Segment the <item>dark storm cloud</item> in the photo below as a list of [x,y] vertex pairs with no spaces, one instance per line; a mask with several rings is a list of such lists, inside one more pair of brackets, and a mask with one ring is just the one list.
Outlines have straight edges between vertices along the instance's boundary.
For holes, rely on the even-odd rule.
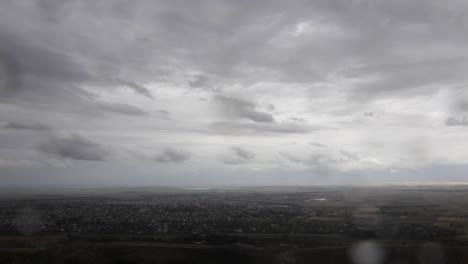
[[255,159],[256,155],[255,153],[242,147],[236,146],[237,147],[233,147],[229,148],[230,153],[225,155],[222,155],[220,159],[223,163],[232,165],[243,164],[251,162]]
[[30,123],[25,122],[9,121],[11,122],[7,122],[4,126],[4,128],[8,129],[23,130],[49,130],[50,128],[48,126],[38,122],[34,122]]
[[90,94],[78,86],[92,80],[92,76],[87,72],[68,55],[61,53],[35,43],[35,41],[22,38],[14,34],[7,34],[3,32],[0,25],[0,54],[7,54],[7,56],[0,56],[0,102],[17,104],[24,107],[35,106],[41,106],[41,108],[74,110],[84,112],[88,109]]
[[[58,106],[62,104],[70,108],[77,104],[87,103],[82,99],[91,96],[82,89],[84,85],[99,86],[106,88],[114,86],[125,86],[144,96],[153,98],[147,88],[133,80],[135,76],[130,76],[122,73],[128,64],[119,64],[105,54],[96,54],[101,47],[95,45],[87,51],[78,49],[79,41],[75,45],[69,42],[71,32],[78,24],[74,25],[64,22],[50,26],[56,28],[56,32],[48,31],[50,21],[33,20],[37,26],[42,25],[34,30],[26,31],[26,28],[21,28],[18,19],[25,20],[29,19],[20,15],[16,17],[3,13],[6,21],[0,22],[0,59],[0,100],[3,101],[42,104],[51,107]],[[22,11],[20,7],[12,3],[11,10],[18,9],[18,14],[34,10],[33,6],[24,6]],[[97,41],[96,36],[88,36],[88,40]],[[86,32],[74,32],[81,35]],[[3,11],[9,8],[5,7]]]
[[185,161],[189,159],[191,155],[189,153],[182,150],[171,148],[166,148],[161,154],[157,155],[155,159],[157,162],[166,163],[180,163]]
[[2,88],[9,91],[10,93],[14,93],[22,89],[30,89],[33,87],[28,87],[21,82],[29,78],[36,78],[45,79],[49,81],[79,81],[90,78],[89,74],[69,56],[44,45],[39,44],[35,41],[31,41],[25,36],[20,36],[18,32],[13,33],[4,31],[0,29],[0,36],[2,40],[0,44],[0,52],[3,66],[5,70],[4,74],[12,77],[6,79],[13,79],[18,80],[13,86],[8,83]]
[[250,120],[255,122],[264,123],[273,123],[274,119],[272,115],[268,113],[256,110],[257,106],[253,103],[248,101],[236,98],[218,95],[214,97],[215,102],[219,103],[221,106],[223,111],[228,117],[233,118],[241,118]]
[[116,113],[126,115],[128,115],[145,116],[150,114],[146,112],[137,107],[131,105],[116,103],[103,103],[99,104],[99,106],[102,110]]
[[[56,100],[64,99],[70,102],[77,100],[68,94],[76,96],[84,92],[74,85],[90,78],[87,72],[86,72],[68,56],[37,44],[34,42],[20,36],[16,33],[5,33],[0,26],[0,38],[2,41],[0,44],[0,66],[0,76],[3,80],[0,84],[0,101],[5,101],[19,96],[28,101],[40,101],[45,99],[49,102]],[[54,103],[61,103],[59,100]]]
[[89,140],[81,136],[74,134],[76,135],[64,136],[57,136],[53,137],[47,142],[37,147],[40,152],[52,157],[66,159],[80,160],[93,161],[103,161],[110,154],[105,148],[100,145]]
[[468,118],[465,116],[461,116],[463,117],[448,117],[445,121],[445,125],[448,126],[468,126]]

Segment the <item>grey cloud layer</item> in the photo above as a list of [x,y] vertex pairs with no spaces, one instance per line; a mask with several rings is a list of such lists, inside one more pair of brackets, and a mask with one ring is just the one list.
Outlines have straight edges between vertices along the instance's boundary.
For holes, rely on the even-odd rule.
[[[126,78],[132,75],[147,79],[149,71],[163,71],[157,64],[170,63],[171,66],[196,67],[205,72],[227,76],[249,75],[250,80],[271,77],[270,73],[278,73],[281,78],[297,80],[313,80],[326,78],[327,72],[339,67],[342,62],[362,62],[370,64],[359,71],[364,74],[384,73],[382,68],[391,69],[387,74],[394,74],[395,62],[391,60],[394,55],[417,49],[420,44],[432,41],[434,46],[460,45],[464,42],[467,31],[462,15],[467,5],[459,1],[450,1],[444,4],[436,1],[383,1],[346,1],[342,0],[322,1],[271,1],[259,0],[246,2],[218,1],[204,0],[195,5],[186,1],[140,1],[136,3],[121,1],[88,3],[84,1],[67,2],[53,1],[45,7],[38,2],[22,5],[12,2],[4,2],[3,16],[13,28],[16,21],[30,15],[38,25],[26,32],[42,41],[49,36],[51,41],[61,41],[51,47],[59,50],[52,56],[46,56],[31,64],[31,70],[41,61],[49,61],[55,58],[60,62],[56,54],[69,51],[71,55],[83,56],[85,62],[96,56],[90,71],[101,68],[100,73],[118,80],[126,80],[127,85],[148,96],[143,87]],[[289,31],[294,32],[298,23],[310,21],[321,25],[322,29],[312,29],[320,38],[309,36],[305,26],[304,36],[298,36],[293,47],[285,48],[277,37]],[[410,62],[403,66],[411,70],[400,77],[393,75],[398,80],[406,79],[408,84],[427,69],[427,65]],[[69,61],[64,69],[49,69],[49,73],[62,72],[69,76],[82,78],[83,70],[77,70]],[[68,39],[65,35],[66,31],[78,34],[81,39]],[[400,39],[408,41],[401,51],[397,49]],[[425,78],[445,78],[445,72],[438,76],[432,75]],[[125,35],[123,29],[133,29],[130,36]],[[387,78],[383,75],[383,87],[390,87],[386,82]],[[14,73],[14,63],[7,63]],[[244,70],[244,66],[249,66],[251,74]],[[438,66],[433,72],[447,67]],[[100,27],[95,27],[95,22],[100,22]],[[148,47],[154,47],[149,55]],[[41,38],[39,30],[45,31]],[[20,49],[33,52],[31,48]],[[132,65],[135,69],[124,69]],[[45,25],[53,25],[48,30]],[[15,57],[18,52],[11,52]],[[195,81],[195,86],[201,83]]]
[[[366,1],[323,0],[311,1],[269,1],[259,0],[246,2],[216,1],[204,0],[194,5],[187,2],[141,1],[131,4],[127,1],[95,2],[76,1],[70,2],[52,1],[46,5],[34,1],[23,4],[14,1],[2,3],[0,34],[3,40],[0,49],[2,72],[5,76],[1,91],[3,98],[28,91],[35,97],[23,95],[23,99],[38,101],[48,98],[76,101],[86,95],[79,87],[84,84],[112,86],[119,85],[126,86],[147,97],[153,97],[143,83],[163,79],[168,72],[191,69],[243,83],[276,79],[298,82],[321,82],[335,76],[361,79],[360,83],[348,87],[346,92],[354,99],[367,100],[382,96],[400,96],[409,91],[422,94],[422,88],[435,84],[455,85],[467,81],[465,76],[467,51],[464,47],[468,34],[465,20],[461,19],[467,4],[457,1],[449,1],[443,5],[436,1]],[[251,104],[227,98],[218,98],[231,107],[231,114],[258,122],[273,122],[271,114],[255,110]],[[189,83],[194,87],[207,86],[208,78],[202,73]],[[24,20],[32,21],[31,26],[22,28]],[[437,57],[433,50],[446,51]],[[295,35],[301,22],[302,31]]]
[[[14,160],[21,155],[28,156],[33,144],[39,141],[38,154],[47,157],[94,161],[107,160],[113,154],[105,146],[142,149],[142,161],[151,155],[151,166],[172,167],[160,163],[182,163],[192,158],[192,152],[212,157],[205,163],[244,164],[257,163],[284,142],[305,142],[307,154],[301,154],[299,147],[282,152],[280,159],[289,165],[330,166],[359,163],[362,157],[351,152],[330,150],[336,144],[379,159],[383,162],[404,164],[403,158],[397,161],[367,145],[354,146],[368,136],[386,146],[395,145],[389,139],[427,133],[446,149],[460,141],[467,126],[468,44],[468,4],[463,1],[408,0],[251,0],[247,1],[213,0],[186,1],[142,0],[88,1],[32,0],[28,1],[0,1],[0,145],[6,146],[0,153],[0,160]],[[53,136],[48,142],[42,142],[49,127],[68,136]],[[182,142],[194,145],[190,152],[161,146],[176,146]],[[441,102],[443,96],[451,97],[452,109],[444,109]],[[449,156],[454,158],[467,156],[454,150]],[[255,144],[271,147],[268,151],[254,148]],[[230,145],[249,146],[226,149],[226,142]],[[101,139],[99,143],[78,135]],[[156,155],[147,153],[155,149],[162,150]]]

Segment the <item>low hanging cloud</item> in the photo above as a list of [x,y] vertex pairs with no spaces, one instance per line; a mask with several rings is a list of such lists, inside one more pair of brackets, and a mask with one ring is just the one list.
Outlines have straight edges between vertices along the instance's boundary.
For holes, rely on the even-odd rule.
[[280,156],[290,162],[309,166],[316,166],[321,165],[328,164],[329,159],[325,154],[317,153],[311,154],[307,156],[300,156],[296,155],[286,152],[279,152]]
[[256,155],[255,153],[242,147],[236,146],[237,147],[233,147],[229,148],[229,153],[221,156],[220,159],[222,163],[234,165],[241,164],[249,163],[253,161],[255,159]]
[[294,122],[301,123],[305,122],[307,121],[303,118],[295,117],[291,117],[290,120]]
[[156,117],[167,120],[172,120],[171,115],[170,117],[170,112],[166,110],[162,109],[158,109],[160,110],[157,110],[155,114],[156,116]]
[[248,120],[260,123],[272,123],[275,121],[273,116],[271,114],[256,110],[257,106],[253,103],[242,99],[231,97],[216,95],[214,98],[215,102],[219,103],[221,106],[223,111],[226,116],[231,118],[248,119]]
[[338,166],[358,162],[362,159],[356,154],[345,150],[341,150],[337,153],[327,152],[319,152],[313,153],[306,155],[300,155],[294,154],[287,152],[279,152],[279,155],[286,160],[292,163],[300,164],[306,166],[325,166],[329,167],[334,166]]
[[111,112],[119,114],[127,115],[144,116],[149,115],[148,112],[144,111],[141,109],[137,107],[131,105],[118,103],[101,103],[100,105],[99,103],[99,108],[105,111]]
[[461,117],[448,117],[445,121],[445,125],[448,126],[468,126],[468,118],[465,116]]
[[221,134],[279,134],[292,134],[296,133],[300,134],[309,132],[311,129],[308,127],[296,124],[297,123],[289,123],[285,122],[281,123],[262,123],[240,122],[215,122],[210,124],[214,131]]
[[182,150],[171,148],[166,148],[161,154],[157,155],[155,159],[157,162],[164,163],[179,163],[183,162],[187,160],[191,157],[190,153],[186,152]]
[[79,135],[73,135],[61,137],[57,136],[53,137],[47,142],[39,146],[38,145],[38,150],[42,153],[55,158],[66,159],[80,160],[91,161],[103,161],[110,154],[105,148],[100,145],[85,138]]
[[354,153],[348,151],[342,150],[340,150],[340,157],[338,161],[339,162],[347,163],[359,161],[360,159],[358,155]]
[[38,122],[26,123],[28,122],[9,121],[11,122],[7,122],[3,127],[6,129],[21,130],[49,130],[50,128],[48,126]]
[[[247,100],[234,97],[230,97],[221,95],[215,95],[214,100],[220,107],[222,114],[230,120],[220,121],[211,123],[210,125],[217,133],[224,134],[261,134],[276,133],[280,134],[297,133],[305,133],[310,132],[311,128],[297,122],[277,122],[272,114],[267,112],[258,110],[259,107],[254,103]],[[275,108],[272,104],[268,104],[266,108],[271,109]]]
[[169,112],[168,111],[163,109],[159,109],[158,111],[157,109],[157,113],[160,115],[165,116],[169,116]]
[[155,99],[154,98],[146,87],[142,85],[131,81],[123,80],[119,80],[118,82],[123,85],[130,88],[135,91],[135,92],[145,96],[151,99]]
[[322,148],[327,148],[327,145],[322,144],[317,142],[310,142],[309,145]]
[[1,167],[8,168],[27,168],[40,167],[43,165],[39,163],[39,162],[31,160],[23,159],[19,160],[15,160],[9,159],[11,160],[0,159],[0,169]]
[[206,75],[202,74],[198,74],[192,77],[195,79],[189,81],[189,86],[193,88],[200,88],[198,89],[208,90],[212,89],[209,82],[210,82],[210,78]]

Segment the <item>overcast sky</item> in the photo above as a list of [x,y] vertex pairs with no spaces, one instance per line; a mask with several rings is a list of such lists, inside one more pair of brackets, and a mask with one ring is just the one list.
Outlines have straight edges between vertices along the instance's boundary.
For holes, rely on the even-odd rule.
[[340,184],[401,181],[468,181],[468,2],[460,0],[437,1],[413,0],[312,0],[297,1],[269,0],[103,1],[71,0],[30,1],[4,0],[0,2],[0,186],[97,185],[265,185]]

